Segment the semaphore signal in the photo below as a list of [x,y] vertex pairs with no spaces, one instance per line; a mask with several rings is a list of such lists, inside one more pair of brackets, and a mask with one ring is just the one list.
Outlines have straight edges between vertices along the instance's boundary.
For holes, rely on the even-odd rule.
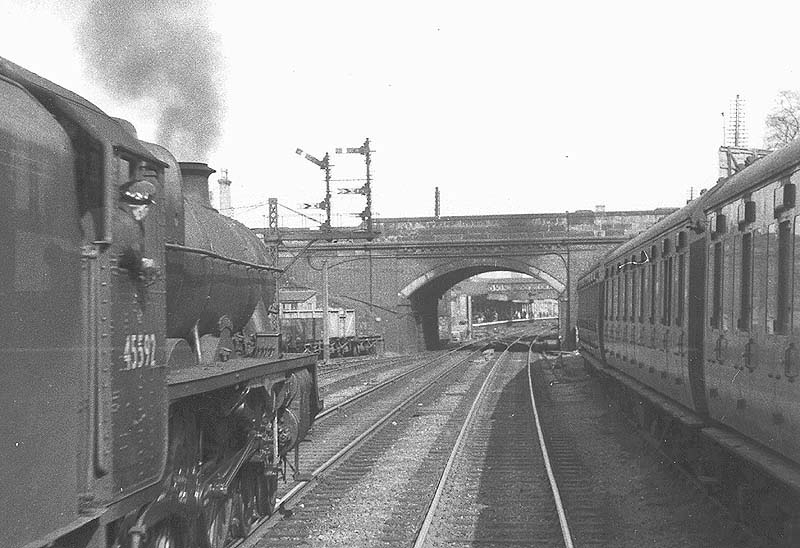
[[369,138],[367,138],[361,147],[335,148],[336,154],[361,154],[365,156],[366,172],[366,182],[361,188],[338,188],[338,194],[358,194],[366,196],[366,205],[360,216],[364,222],[368,233],[372,233],[372,221],[371,178],[370,168],[371,160],[371,153],[374,152],[370,148]]

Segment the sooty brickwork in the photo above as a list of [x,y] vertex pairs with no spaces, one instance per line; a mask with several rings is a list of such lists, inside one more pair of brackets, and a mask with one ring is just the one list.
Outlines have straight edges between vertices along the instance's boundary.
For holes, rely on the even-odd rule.
[[336,306],[356,309],[358,334],[383,334],[387,351],[433,348],[438,344],[437,301],[452,285],[479,273],[506,270],[529,274],[547,282],[560,294],[562,334],[566,337],[575,321],[577,309],[575,282],[602,254],[675,210],[666,208],[646,211],[582,211],[548,214],[394,218],[377,218],[374,227],[381,234],[372,241],[318,241],[306,249],[303,242],[290,240],[287,232],[279,251],[280,266],[289,267],[282,281],[284,285],[302,285],[318,290],[321,303],[323,260],[328,262],[330,299]]

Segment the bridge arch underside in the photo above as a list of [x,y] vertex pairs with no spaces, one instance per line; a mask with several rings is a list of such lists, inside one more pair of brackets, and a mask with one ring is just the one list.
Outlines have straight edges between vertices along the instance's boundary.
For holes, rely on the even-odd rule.
[[409,301],[413,315],[417,320],[417,327],[421,329],[426,350],[440,346],[438,323],[438,303],[445,292],[460,282],[478,274],[496,271],[510,271],[529,275],[540,279],[551,285],[557,293],[562,294],[566,287],[564,282],[538,267],[524,262],[511,259],[504,260],[491,258],[486,260],[476,259],[466,259],[439,265],[414,280],[399,292],[399,296]]

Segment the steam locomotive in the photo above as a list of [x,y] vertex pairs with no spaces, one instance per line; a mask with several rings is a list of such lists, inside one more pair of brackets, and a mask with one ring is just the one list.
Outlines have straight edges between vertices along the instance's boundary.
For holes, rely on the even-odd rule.
[[0,57],[0,189],[0,321],[8,330],[0,340],[0,496],[2,545],[12,547],[221,547],[246,534],[254,522],[275,510],[277,481],[297,467],[296,450],[323,404],[318,396],[315,355],[282,355],[272,334],[266,314],[274,300],[278,269],[267,266],[266,250],[248,228],[218,214],[208,203],[207,177],[214,171],[200,163],[179,164],[165,148],[138,140],[131,124],[108,116],[87,100]]
[[747,521],[762,528],[772,537],[795,547],[800,540],[800,283],[800,227],[798,223],[797,185],[800,180],[800,139],[724,179],[685,206],[611,252],[578,281],[580,350],[587,361],[609,381],[624,408],[679,462],[692,470],[699,481]]

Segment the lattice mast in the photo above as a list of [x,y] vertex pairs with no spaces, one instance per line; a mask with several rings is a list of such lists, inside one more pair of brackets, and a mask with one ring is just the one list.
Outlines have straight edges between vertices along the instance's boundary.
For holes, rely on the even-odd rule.
[[[739,148],[743,148],[747,147],[747,131],[745,117],[745,101],[738,93],[732,102],[731,102],[727,119],[727,123],[725,129],[725,145]],[[725,117],[724,119],[724,125],[726,122]]]

